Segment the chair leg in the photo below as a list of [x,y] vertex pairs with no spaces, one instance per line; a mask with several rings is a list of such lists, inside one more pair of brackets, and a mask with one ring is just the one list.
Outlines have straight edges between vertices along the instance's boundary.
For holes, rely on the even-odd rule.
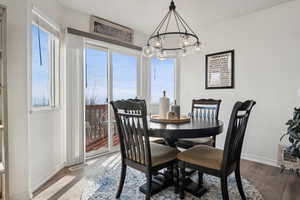
[[201,188],[203,184],[203,173],[198,170],[198,187]]
[[240,173],[240,166],[239,163],[235,171],[235,176],[239,192],[241,196],[242,200],[246,200],[246,197],[244,192],[241,178]]
[[174,180],[175,194],[178,194],[179,192],[179,172],[178,165],[176,162],[173,166],[174,170]]
[[173,183],[174,183],[174,179],[175,175],[174,177],[175,172],[174,169],[174,165],[171,165],[169,168],[169,176],[171,177],[169,177],[172,182]]
[[152,184],[152,176],[151,172],[149,172],[146,174],[147,184],[147,188],[145,200],[150,200],[151,198]]
[[223,200],[229,200],[228,188],[227,181],[227,177],[225,176],[223,177],[221,177],[221,182],[222,194]]
[[117,199],[121,197],[120,196],[122,192],[123,188],[126,175],[127,167],[124,163],[123,165],[122,163],[121,174],[118,190],[116,196]]
[[184,199],[185,194],[184,193],[185,177],[185,164],[184,162],[180,162],[179,164],[180,170],[180,180],[179,185],[180,199]]
[[216,147],[216,136],[213,136],[213,140],[212,147]]

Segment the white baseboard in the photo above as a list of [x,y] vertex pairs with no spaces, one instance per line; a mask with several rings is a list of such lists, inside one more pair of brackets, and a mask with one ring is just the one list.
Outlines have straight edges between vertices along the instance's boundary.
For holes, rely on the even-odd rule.
[[259,156],[247,154],[242,154],[242,158],[246,160],[248,160],[256,162],[263,164],[272,166],[277,167],[278,167],[277,162],[278,161],[267,158]]
[[50,179],[57,173],[62,169],[65,167],[64,163],[61,163],[59,164],[53,168],[53,170],[48,173],[48,174],[41,178],[39,182],[32,186],[34,187],[30,188],[33,190],[31,191],[34,191],[38,189],[40,187]]
[[29,192],[30,191],[23,191],[25,192],[14,194],[12,194],[9,196],[9,200],[31,200],[32,198]]
[[84,162],[77,160],[73,161],[71,161],[65,162],[64,167],[70,167],[74,165],[77,165],[85,163]]

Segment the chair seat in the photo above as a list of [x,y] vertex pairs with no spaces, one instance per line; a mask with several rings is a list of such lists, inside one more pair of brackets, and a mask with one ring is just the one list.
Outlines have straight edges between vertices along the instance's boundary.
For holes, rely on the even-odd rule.
[[149,137],[149,141],[154,143],[159,144],[165,145],[166,144],[164,139],[155,137]]
[[206,137],[204,138],[199,138],[187,139],[183,139],[179,141],[191,141],[197,143],[203,143],[201,144],[206,143],[207,143],[211,141],[212,140],[214,139],[210,137]]
[[206,138],[201,138],[185,139],[181,139],[176,142],[176,146],[180,147],[181,148],[188,149],[193,147],[197,145],[204,145],[202,144],[213,146],[214,140],[212,137],[204,137]]
[[177,159],[191,164],[206,168],[220,170],[221,168],[222,163],[223,159],[223,151],[206,145],[198,145],[178,154]]
[[178,149],[167,146],[154,143],[150,143],[151,154],[152,158],[152,167],[157,166],[161,164],[163,164],[176,159],[177,157],[177,155],[180,151]]

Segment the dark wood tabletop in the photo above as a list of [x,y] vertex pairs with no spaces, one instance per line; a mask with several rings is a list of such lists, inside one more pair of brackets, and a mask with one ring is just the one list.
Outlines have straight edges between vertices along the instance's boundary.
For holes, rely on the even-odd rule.
[[223,132],[223,122],[219,120],[210,120],[194,119],[190,119],[192,120],[188,123],[176,124],[165,124],[157,123],[149,121],[148,125],[150,130],[150,136],[155,137],[159,137],[167,139],[171,139],[190,138],[196,138],[209,137],[217,135]]

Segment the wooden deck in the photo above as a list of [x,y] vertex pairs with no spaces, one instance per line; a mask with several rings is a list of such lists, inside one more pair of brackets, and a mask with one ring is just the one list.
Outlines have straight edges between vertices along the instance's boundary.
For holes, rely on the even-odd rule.
[[[108,128],[109,130],[108,121],[108,107],[107,103],[102,105],[86,105],[85,120],[86,118],[86,152],[97,150],[101,148],[107,148],[108,146]],[[119,139],[116,127],[114,125],[112,132],[113,130],[113,146],[117,146],[119,143]]]

